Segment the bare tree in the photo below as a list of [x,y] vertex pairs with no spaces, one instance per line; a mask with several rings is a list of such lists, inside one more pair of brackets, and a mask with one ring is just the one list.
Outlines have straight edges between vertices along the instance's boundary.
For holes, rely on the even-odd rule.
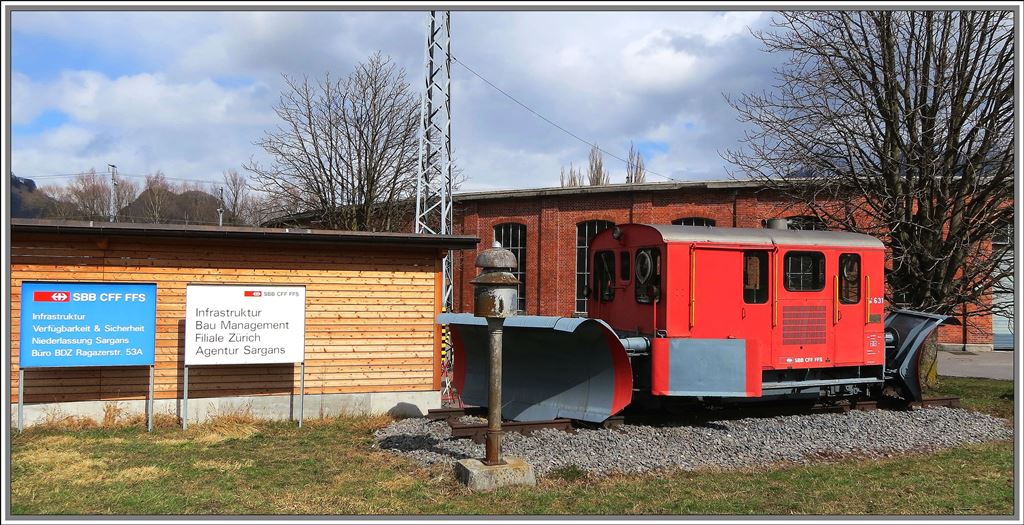
[[124,221],[133,222],[133,218],[129,216],[128,210],[130,205],[138,198],[139,192],[139,184],[135,181],[120,177],[116,179],[113,194],[113,202],[118,221]]
[[47,211],[47,215],[55,218],[75,220],[109,221],[112,214],[116,214],[117,220],[128,220],[127,207],[138,197],[138,184],[133,181],[120,177],[116,179],[116,185],[105,175],[97,173],[93,168],[86,172],[80,173],[65,186],[51,185],[40,189],[53,200]]
[[233,224],[246,224],[242,219],[242,211],[244,206],[246,206],[252,195],[246,177],[233,169],[223,172],[223,190],[225,214],[227,217],[226,223]]
[[600,185],[606,185],[610,183],[610,178],[608,172],[604,167],[603,162],[603,156],[601,151],[597,145],[594,145],[591,150],[589,156],[588,174],[587,175],[588,183],[593,186]]
[[574,167],[571,162],[567,171],[564,166],[561,168],[560,181],[562,187],[578,187],[583,185],[583,176],[579,169]]
[[239,205],[235,217],[236,224],[258,226],[271,219],[281,215],[281,210],[274,206],[273,198],[263,193],[253,192],[248,195]]
[[79,220],[84,218],[67,186],[55,184],[45,186],[38,188],[42,193],[50,198],[49,204],[45,210],[45,217],[66,220]]
[[646,182],[646,171],[643,157],[631,141],[628,157],[626,179],[626,183],[638,184]]
[[754,33],[769,52],[786,53],[790,58],[776,72],[778,79],[774,92],[745,95],[729,102],[738,110],[740,120],[752,125],[739,149],[722,154],[738,171],[804,203],[830,226],[878,235],[891,247],[888,300],[931,311],[959,313],[957,306],[969,304],[973,313],[989,310],[986,297],[994,284],[1011,275],[1001,263],[1013,245],[991,246],[989,240],[997,228],[1012,223],[1014,151],[1013,16],[1011,11],[972,11],[825,11],[780,13],[768,31]]
[[111,211],[111,188],[105,176],[99,174],[94,169],[78,175],[68,184],[66,194],[70,201],[77,208],[80,218],[84,220],[104,221],[109,220]]
[[143,212],[143,218],[152,222],[163,222],[171,218],[176,195],[162,171],[158,170],[154,174],[146,176],[143,190],[139,197]]
[[256,143],[272,157],[269,166],[251,161],[242,167],[253,173],[255,186],[271,197],[285,201],[295,199],[296,209],[290,211],[310,213],[323,227],[378,231],[402,227],[415,194],[417,176],[419,99],[405,79],[405,71],[378,52],[356,67],[353,73],[341,80],[332,80],[329,74],[315,81],[285,77],[288,87],[274,108],[283,123]]

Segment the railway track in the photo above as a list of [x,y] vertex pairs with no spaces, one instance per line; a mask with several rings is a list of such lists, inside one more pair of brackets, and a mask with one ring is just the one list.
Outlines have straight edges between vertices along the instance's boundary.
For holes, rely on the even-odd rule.
[[[598,428],[617,429],[627,423],[650,424],[663,424],[673,422],[700,423],[715,420],[815,413],[846,413],[851,411],[890,410],[904,410],[923,407],[942,407],[957,408],[961,406],[959,397],[938,397],[910,403],[880,400],[844,400],[832,403],[767,405],[732,406],[723,408],[712,408],[696,409],[685,415],[667,416],[663,413],[635,412],[612,417],[599,424],[569,419],[518,422],[512,421],[502,423],[502,431],[528,435],[537,430],[550,429],[573,432],[580,428],[594,429]],[[471,439],[477,443],[484,443],[487,427],[487,423],[475,423],[460,421],[464,417],[486,417],[486,407],[465,407],[428,410],[426,418],[437,421],[446,421],[451,429],[451,437],[459,439]]]

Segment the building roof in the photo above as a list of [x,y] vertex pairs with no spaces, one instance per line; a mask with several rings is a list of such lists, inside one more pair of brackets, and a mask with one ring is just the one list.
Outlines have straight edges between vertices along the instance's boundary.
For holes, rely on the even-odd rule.
[[435,235],[406,233],[318,230],[303,228],[267,228],[224,226],[102,222],[86,221],[69,221],[38,219],[15,219],[10,222],[11,231],[15,233],[56,233],[78,235],[107,235],[175,238],[236,240],[241,239],[310,243],[310,242],[345,245],[403,247],[449,249],[474,249],[480,241],[479,237],[464,235]]
[[648,226],[658,231],[666,242],[696,242],[780,245],[822,246],[875,248],[883,249],[885,244],[870,235],[841,231],[796,230],[744,228],[664,225],[648,224]]
[[730,189],[763,188],[764,184],[753,181],[718,180],[706,180],[708,181],[670,182],[632,184],[621,183],[595,186],[561,187],[485,191],[457,193],[453,195],[453,199],[458,202],[499,199],[588,194],[666,191],[690,189]]

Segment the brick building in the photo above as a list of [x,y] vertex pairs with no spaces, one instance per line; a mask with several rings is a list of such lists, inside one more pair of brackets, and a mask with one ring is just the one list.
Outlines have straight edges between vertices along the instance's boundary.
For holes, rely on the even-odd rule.
[[[454,233],[476,236],[482,240],[478,249],[487,248],[494,239],[513,251],[520,260],[520,309],[528,314],[567,316],[585,312],[587,300],[581,292],[589,274],[585,255],[590,239],[598,232],[617,223],[645,223],[760,228],[768,218],[790,218],[792,227],[808,229],[823,227],[810,216],[805,206],[785,199],[754,182],[722,181],[595,186],[460,193],[455,196]],[[993,349],[993,327],[999,341],[1012,340],[1003,333],[1010,324],[1007,319],[978,314],[961,326],[943,326],[940,331],[940,342],[950,348],[973,350]],[[469,282],[476,273],[473,263],[477,252],[466,250],[455,255],[455,311],[472,311],[472,287]]]

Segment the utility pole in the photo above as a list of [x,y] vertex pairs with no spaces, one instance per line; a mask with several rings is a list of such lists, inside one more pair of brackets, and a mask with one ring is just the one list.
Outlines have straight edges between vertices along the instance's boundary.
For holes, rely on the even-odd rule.
[[109,222],[113,223],[115,221],[118,210],[117,195],[117,189],[118,183],[116,177],[117,169],[116,165],[108,164],[108,169],[111,174],[112,187],[110,201],[111,199],[111,212]]
[[219,189],[219,205],[217,210],[219,218],[219,226],[223,226],[224,199],[224,189],[222,185]]

